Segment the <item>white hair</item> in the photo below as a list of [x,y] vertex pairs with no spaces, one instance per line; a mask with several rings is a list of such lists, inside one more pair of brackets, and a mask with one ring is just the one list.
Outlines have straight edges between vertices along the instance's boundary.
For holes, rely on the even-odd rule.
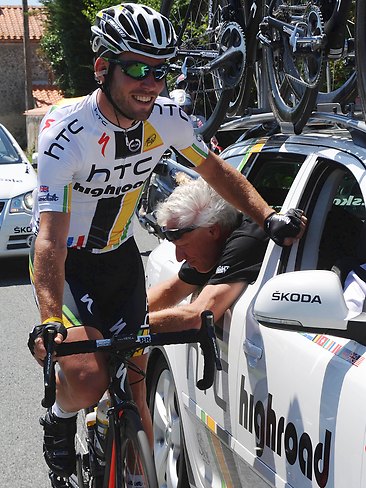
[[177,186],[169,197],[158,205],[156,215],[159,226],[166,226],[168,222],[174,222],[174,226],[178,228],[188,227],[193,225],[199,227],[209,227],[217,223],[223,228],[233,228],[237,222],[239,211],[225,200],[201,178],[196,179],[190,179]]

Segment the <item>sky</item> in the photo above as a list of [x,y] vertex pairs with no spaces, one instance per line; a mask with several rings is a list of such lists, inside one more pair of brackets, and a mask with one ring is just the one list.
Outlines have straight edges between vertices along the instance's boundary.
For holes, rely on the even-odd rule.
[[[7,0],[3,1],[1,0],[0,2],[0,6],[22,6],[22,0]],[[42,5],[40,1],[36,0],[28,0],[28,6],[40,6]]]

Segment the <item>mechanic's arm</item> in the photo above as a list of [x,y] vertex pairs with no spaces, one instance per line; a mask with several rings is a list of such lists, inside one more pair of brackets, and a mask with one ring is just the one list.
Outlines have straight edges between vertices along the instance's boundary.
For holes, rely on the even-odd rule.
[[[201,326],[201,313],[205,310],[211,310],[214,315],[214,319],[218,320],[240,295],[247,286],[245,282],[237,282],[233,283],[212,285],[206,285],[196,299],[189,304],[178,305],[158,310],[152,309],[149,314],[150,328],[152,332],[166,332],[198,328]],[[150,289],[147,294],[150,298]]]
[[[52,318],[62,318],[62,310],[65,270],[65,263],[67,252],[67,246],[66,246],[70,217],[68,213],[54,212],[42,212],[40,215],[40,229],[35,244],[34,271],[34,281],[42,323],[46,320]],[[38,361],[43,359],[45,355],[42,338],[38,338],[35,342],[35,356]],[[56,340],[59,344],[63,339],[62,334],[58,334]]]
[[[235,207],[251,217],[263,228],[266,218],[275,212],[265,201],[253,186],[242,174],[213,152],[209,150],[209,155],[203,163],[195,169],[221,196]],[[303,235],[306,225],[307,218],[303,215],[301,218],[300,232],[294,237],[286,237],[283,242],[284,245],[290,245]]]
[[183,281],[176,274],[175,276],[153,286],[147,290],[149,309],[150,312],[167,308],[177,304],[190,295],[197,289],[197,286],[189,284]]

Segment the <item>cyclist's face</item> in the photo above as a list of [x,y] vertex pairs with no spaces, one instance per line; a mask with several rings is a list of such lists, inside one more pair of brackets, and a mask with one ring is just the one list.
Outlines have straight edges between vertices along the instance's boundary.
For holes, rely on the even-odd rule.
[[179,239],[174,242],[176,249],[176,258],[178,262],[186,260],[190,266],[201,272],[208,272],[215,266],[220,256],[222,249],[223,235],[217,223],[216,225],[206,228],[198,228],[190,232],[186,233]]
[[[146,120],[151,113],[156,97],[160,94],[164,87],[165,79],[156,81],[151,71],[144,80],[136,80],[127,75],[116,65],[114,69],[110,88],[112,97],[120,109],[124,113],[132,120]],[[120,59],[124,61],[138,61],[143,62],[151,66],[156,66],[160,65],[165,61],[128,52],[121,54]]]

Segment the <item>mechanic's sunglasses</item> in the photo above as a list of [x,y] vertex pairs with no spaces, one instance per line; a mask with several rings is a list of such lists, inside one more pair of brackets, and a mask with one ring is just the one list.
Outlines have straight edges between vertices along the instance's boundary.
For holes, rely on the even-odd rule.
[[164,226],[160,228],[163,234],[168,241],[173,242],[178,240],[185,234],[191,232],[199,227],[195,226],[192,226],[186,227],[179,229],[169,229]]
[[145,63],[137,61],[124,61],[120,59],[105,59],[111,63],[119,65],[123,73],[135,80],[143,80],[148,77],[150,72],[152,72],[155,80],[158,81],[163,80],[169,72],[169,64],[164,63],[157,66],[151,66]]

